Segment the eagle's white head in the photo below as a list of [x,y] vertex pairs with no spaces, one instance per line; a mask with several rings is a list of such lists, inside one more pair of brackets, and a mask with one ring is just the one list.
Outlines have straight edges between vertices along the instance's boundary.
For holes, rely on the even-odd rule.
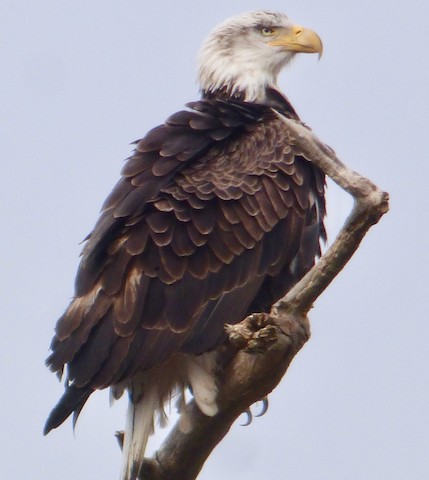
[[267,87],[276,88],[277,78],[280,71],[298,52],[322,54],[322,42],[316,33],[308,29],[295,25],[282,13],[260,10],[241,15],[227,20],[215,28],[208,36],[201,49],[199,57],[199,81],[202,92],[207,94],[221,92],[229,96],[242,98],[246,101],[263,103]]

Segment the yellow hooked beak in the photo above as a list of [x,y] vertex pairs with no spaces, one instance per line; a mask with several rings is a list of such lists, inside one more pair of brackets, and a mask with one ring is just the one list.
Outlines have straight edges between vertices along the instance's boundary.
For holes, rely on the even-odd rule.
[[300,26],[293,26],[291,29],[280,33],[275,40],[268,42],[269,45],[274,46],[284,47],[285,50],[294,52],[309,53],[318,53],[320,58],[323,52],[323,45],[319,36],[313,31]]

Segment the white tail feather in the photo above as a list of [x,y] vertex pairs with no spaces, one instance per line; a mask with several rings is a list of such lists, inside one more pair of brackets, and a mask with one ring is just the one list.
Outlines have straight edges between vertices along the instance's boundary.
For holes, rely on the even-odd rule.
[[[213,351],[199,356],[181,356],[172,357],[168,363],[135,376],[127,386],[130,396],[124,437],[123,456],[123,465],[120,480],[136,480],[144,460],[144,456],[148,438],[154,431],[154,418],[157,417],[161,424],[166,424],[166,416],[163,408],[164,404],[170,401],[175,392],[179,395],[180,410],[183,418],[181,428],[188,432],[193,427],[186,419],[186,404],[184,394],[185,386],[191,386],[194,398],[199,408],[205,415],[212,416],[217,415],[218,409],[216,402],[217,390],[215,375],[216,355]],[[121,394],[125,385],[123,384],[115,387],[112,391],[112,396],[117,399]]]
[[121,480],[136,480],[143,461],[148,438],[153,433],[154,425],[154,415],[159,406],[159,398],[156,389],[148,389],[137,403],[133,403],[131,399],[129,401],[124,439],[123,454],[123,466],[121,476]]

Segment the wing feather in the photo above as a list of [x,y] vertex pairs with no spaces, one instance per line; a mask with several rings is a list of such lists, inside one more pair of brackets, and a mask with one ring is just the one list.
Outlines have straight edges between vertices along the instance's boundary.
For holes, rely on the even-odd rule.
[[89,384],[93,377],[97,374],[108,357],[111,349],[117,337],[114,327],[114,322],[112,309],[111,308],[91,332],[87,342],[83,345],[78,354],[68,366],[68,380],[76,386],[80,388]]

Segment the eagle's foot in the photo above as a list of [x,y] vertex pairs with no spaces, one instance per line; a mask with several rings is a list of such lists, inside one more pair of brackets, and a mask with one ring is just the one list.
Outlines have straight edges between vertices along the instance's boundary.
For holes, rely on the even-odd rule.
[[255,332],[252,339],[251,338],[244,349],[248,353],[263,353],[277,341],[277,334],[278,328],[272,325],[268,325]]
[[274,323],[270,315],[263,313],[256,313],[248,316],[245,320],[238,324],[234,325],[225,325],[225,329],[229,337],[230,343],[239,349],[243,350],[248,353],[263,353],[272,345],[277,341],[278,328]]

